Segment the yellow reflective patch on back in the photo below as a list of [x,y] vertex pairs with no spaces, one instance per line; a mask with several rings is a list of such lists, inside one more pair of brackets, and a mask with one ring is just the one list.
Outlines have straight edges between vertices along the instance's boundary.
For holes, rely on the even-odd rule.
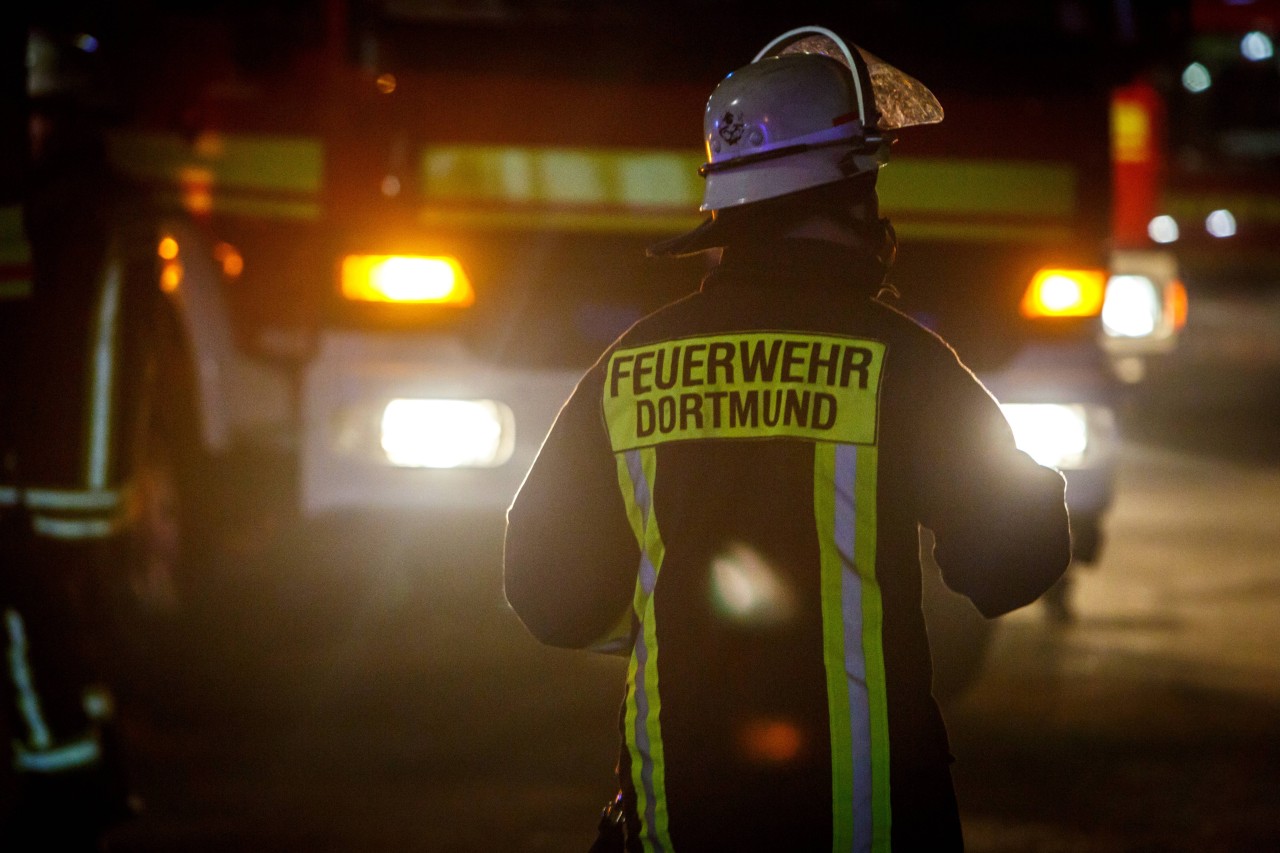
[[671,441],[703,439],[742,439],[782,437],[865,445],[876,444],[879,387],[886,345],[879,341],[797,332],[759,332],[696,337],[616,350],[609,359],[604,392],[604,408],[614,453]]

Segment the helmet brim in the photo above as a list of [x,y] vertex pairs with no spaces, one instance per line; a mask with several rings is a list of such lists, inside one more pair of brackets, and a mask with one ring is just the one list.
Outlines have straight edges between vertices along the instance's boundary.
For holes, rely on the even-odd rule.
[[651,245],[646,248],[646,255],[650,257],[682,257],[724,247],[730,240],[733,229],[726,224],[723,217],[717,217],[713,215],[706,218],[699,226],[688,232]]

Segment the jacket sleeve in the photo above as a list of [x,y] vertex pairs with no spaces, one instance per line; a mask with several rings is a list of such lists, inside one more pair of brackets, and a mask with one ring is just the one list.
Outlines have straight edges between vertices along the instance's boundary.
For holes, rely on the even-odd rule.
[[616,465],[604,423],[601,401],[601,367],[589,371],[563,407],[508,512],[504,553],[504,585],[507,601],[531,633],[545,644],[573,648],[599,647],[602,641],[614,638],[622,625],[624,634],[630,630],[630,613],[640,552],[628,520],[619,485]]
[[931,389],[929,410],[922,424],[925,452],[919,456],[920,476],[924,484],[920,522],[935,533],[935,557],[947,585],[970,598],[984,617],[992,618],[1032,603],[1063,575],[1071,559],[1070,527],[1065,500],[1065,479],[1059,471],[1040,465],[1016,447],[1013,434],[995,399],[947,346],[938,365],[938,383]]

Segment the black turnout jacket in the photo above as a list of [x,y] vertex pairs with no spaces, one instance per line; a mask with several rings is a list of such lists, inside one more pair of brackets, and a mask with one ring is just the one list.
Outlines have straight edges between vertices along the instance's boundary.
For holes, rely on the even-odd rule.
[[961,844],[946,731],[931,689],[931,662],[921,605],[919,527],[931,529],[944,581],[990,618],[1031,603],[1062,574],[1071,556],[1063,477],[1019,452],[996,402],[945,342],[879,298],[883,274],[860,255],[827,241],[783,240],[750,247],[730,247],[698,291],[634,324],[585,375],[561,412],[508,514],[504,574],[507,600],[531,632],[545,644],[628,654],[618,770],[632,851],[954,849]]

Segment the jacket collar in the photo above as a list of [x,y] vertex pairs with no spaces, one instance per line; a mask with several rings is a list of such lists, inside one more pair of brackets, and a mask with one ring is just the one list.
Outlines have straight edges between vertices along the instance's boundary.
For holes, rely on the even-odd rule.
[[841,291],[852,289],[873,298],[884,286],[885,270],[862,249],[828,241],[793,238],[767,241],[756,244],[738,244],[724,248],[720,263],[705,276],[702,283],[703,290],[726,285],[753,287],[808,287],[829,288]]

